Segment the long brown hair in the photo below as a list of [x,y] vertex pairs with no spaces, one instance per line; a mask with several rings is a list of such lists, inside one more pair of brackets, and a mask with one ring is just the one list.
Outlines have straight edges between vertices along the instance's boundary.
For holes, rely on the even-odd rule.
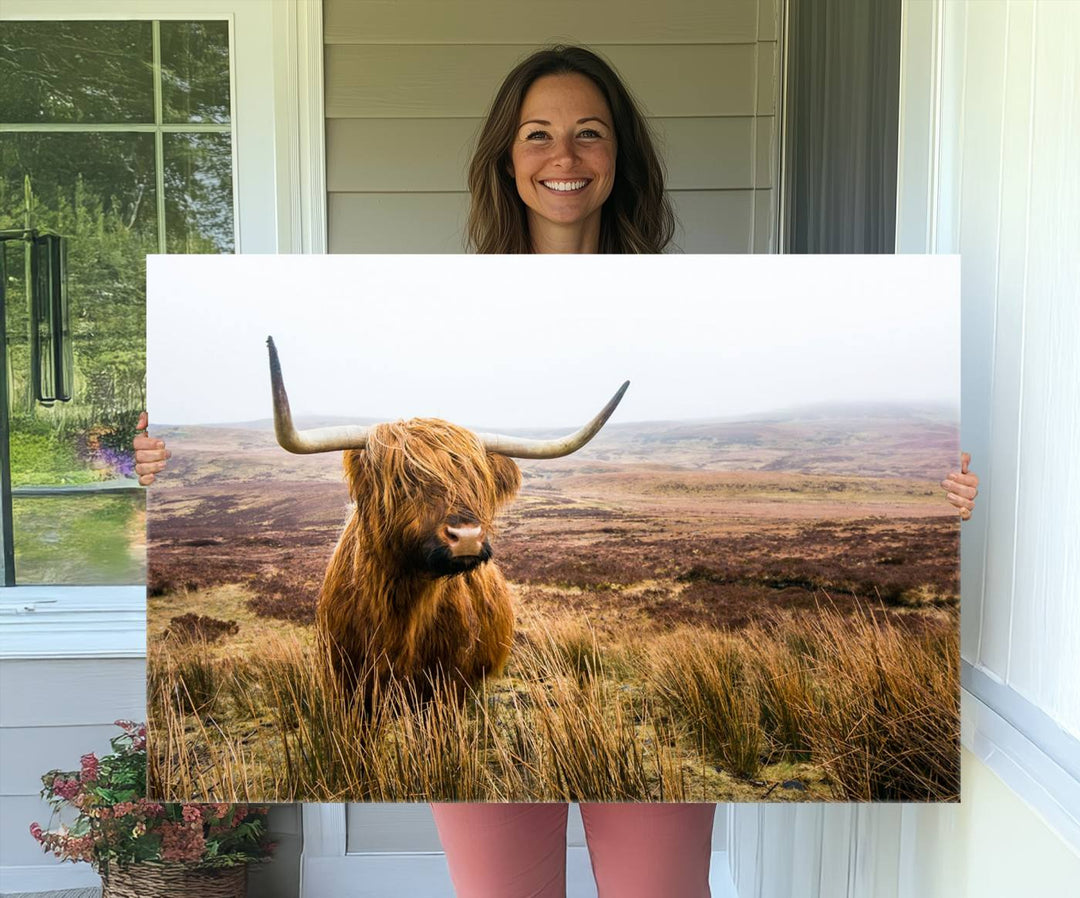
[[674,217],[664,190],[664,173],[645,119],[632,96],[610,65],[592,51],[578,46],[556,46],[533,53],[510,72],[499,89],[482,128],[467,176],[471,199],[467,234],[469,247],[479,253],[528,253],[532,251],[525,208],[510,172],[510,150],[518,125],[518,117],[526,92],[537,79],[552,74],[579,74],[589,78],[601,91],[612,114],[617,144],[614,185],[602,209],[599,248],[600,253],[661,253],[670,242],[674,231]]

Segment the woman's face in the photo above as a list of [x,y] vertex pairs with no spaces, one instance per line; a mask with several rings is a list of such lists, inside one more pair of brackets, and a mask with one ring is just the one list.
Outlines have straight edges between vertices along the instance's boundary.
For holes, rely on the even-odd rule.
[[577,73],[542,76],[534,82],[525,95],[519,114],[519,124],[511,149],[511,165],[518,192],[529,211],[530,224],[535,227],[541,221],[562,226],[584,224],[595,218],[598,225],[601,208],[611,193],[615,176],[616,144],[612,115],[602,93],[589,78]]

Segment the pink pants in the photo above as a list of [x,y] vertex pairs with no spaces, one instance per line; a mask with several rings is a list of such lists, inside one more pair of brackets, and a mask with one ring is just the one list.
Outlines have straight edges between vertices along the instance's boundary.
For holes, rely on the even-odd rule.
[[[463,804],[433,804],[434,815],[458,898],[565,898],[567,804]],[[708,881],[714,804],[581,804],[581,811],[599,898],[710,898]]]

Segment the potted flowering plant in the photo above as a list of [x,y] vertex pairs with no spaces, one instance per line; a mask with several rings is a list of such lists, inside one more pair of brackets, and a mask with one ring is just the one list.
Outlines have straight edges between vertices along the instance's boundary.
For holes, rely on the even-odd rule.
[[103,898],[178,898],[191,895],[209,898],[244,898],[248,863],[269,860],[273,846],[267,837],[266,808],[232,804],[162,804],[146,799],[146,726],[123,720],[115,722],[124,732],[110,741],[114,753],[99,758],[92,754],[83,755],[79,772],[50,771],[42,777],[42,794],[57,814],[72,808],[76,813],[75,821],[47,831],[35,822],[29,829],[42,848],[63,860],[90,862],[103,878]]

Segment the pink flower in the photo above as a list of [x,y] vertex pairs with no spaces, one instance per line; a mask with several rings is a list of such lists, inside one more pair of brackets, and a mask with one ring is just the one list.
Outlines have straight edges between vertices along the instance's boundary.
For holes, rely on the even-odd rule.
[[163,861],[196,861],[201,859],[205,845],[205,841],[201,828],[182,823],[166,822],[161,825],[161,856]]
[[159,817],[163,815],[165,810],[162,804],[148,800],[144,798],[139,798],[137,804],[137,813],[153,818]]
[[92,782],[97,780],[99,771],[99,762],[94,753],[90,753],[81,756],[81,775],[80,777],[83,782]]
[[63,853],[66,858],[75,861],[92,861],[94,856],[94,846],[93,837],[88,834],[80,837],[69,837],[64,840],[63,847]]
[[41,826],[36,821],[30,825],[30,832],[33,838],[40,843],[43,842],[43,831]]
[[78,781],[73,779],[67,779],[59,776],[54,779],[52,787],[52,791],[64,799],[69,801],[77,795],[80,787]]
[[182,816],[184,821],[191,823],[199,823],[202,819],[202,812],[196,805],[184,805],[182,809]]
[[118,818],[125,816],[133,812],[136,806],[135,803],[128,801],[119,802],[113,806],[113,815]]

